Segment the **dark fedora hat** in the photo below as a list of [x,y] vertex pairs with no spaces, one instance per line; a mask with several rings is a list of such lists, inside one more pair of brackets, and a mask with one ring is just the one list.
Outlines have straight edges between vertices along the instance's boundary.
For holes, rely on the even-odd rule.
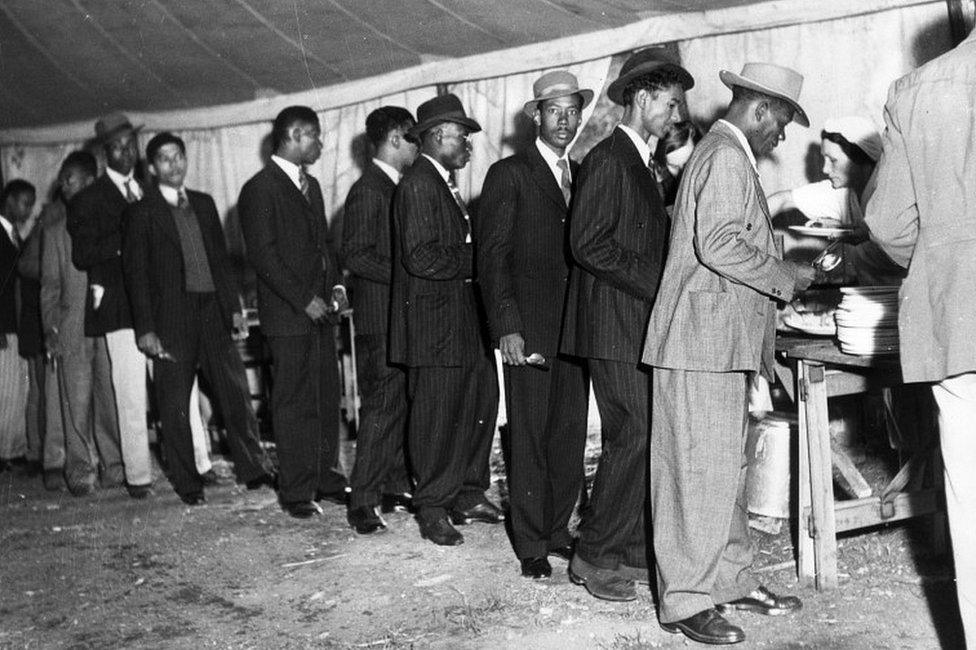
[[444,122],[454,122],[467,128],[472,132],[482,131],[480,125],[474,120],[468,117],[460,100],[456,95],[450,93],[437,96],[421,104],[417,109],[417,123],[409,129],[408,133],[411,137],[418,138],[426,131]]
[[641,50],[633,54],[623,65],[617,79],[610,84],[607,90],[607,96],[615,103],[623,105],[623,92],[629,82],[637,77],[654,72],[667,71],[676,74],[682,87],[687,90],[694,86],[694,79],[690,73],[666,55],[663,49],[658,47],[653,47]]
[[133,126],[126,115],[120,112],[114,112],[100,118],[95,124],[95,140],[98,142],[107,142],[120,133],[127,131],[138,132],[144,125]]

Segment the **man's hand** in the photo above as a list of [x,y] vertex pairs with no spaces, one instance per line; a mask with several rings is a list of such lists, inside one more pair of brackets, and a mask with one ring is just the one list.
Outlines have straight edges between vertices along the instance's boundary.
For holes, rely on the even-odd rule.
[[331,293],[332,301],[330,308],[330,312],[337,314],[341,314],[345,311],[349,309],[350,305],[345,287],[340,284],[334,286]]
[[153,332],[149,332],[137,338],[137,346],[140,351],[148,357],[163,360],[174,361],[175,359],[171,354],[166,351],[157,335]]
[[234,312],[232,315],[232,340],[239,341],[248,338],[249,332],[249,328],[246,317],[242,312]]
[[58,329],[53,329],[45,333],[45,341],[44,341],[48,359],[55,358],[61,358],[62,353]]
[[312,321],[319,322],[326,317],[328,310],[328,305],[320,296],[315,295],[305,308],[305,312]]
[[794,292],[791,298],[795,297],[798,293],[806,289],[817,279],[818,273],[816,269],[809,265],[796,262],[791,262],[794,271],[795,281]]
[[499,342],[499,348],[503,362],[508,365],[512,365],[521,366],[526,364],[525,349],[525,343],[523,337],[518,333],[513,333],[500,337]]

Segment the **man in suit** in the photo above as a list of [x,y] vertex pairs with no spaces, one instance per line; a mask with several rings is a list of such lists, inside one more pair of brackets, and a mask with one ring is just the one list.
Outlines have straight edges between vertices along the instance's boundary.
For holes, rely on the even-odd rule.
[[436,544],[452,546],[463,543],[463,536],[451,525],[476,521],[500,523],[505,515],[484,497],[489,484],[489,455],[496,420],[498,391],[495,364],[482,329],[473,275],[474,254],[467,210],[455,185],[452,173],[464,167],[470,159],[469,134],[481,130],[477,122],[467,117],[458,97],[447,93],[418,106],[418,123],[408,132],[420,141],[422,154],[404,174],[393,201],[395,254],[391,292],[390,361],[407,366],[410,409],[408,428],[408,451],[416,481],[414,499],[421,535]]
[[656,179],[648,165],[652,152],[646,140],[663,136],[680,118],[686,92],[694,83],[690,74],[654,48],[635,53],[624,63],[619,77],[608,87],[608,98],[625,107],[621,123],[584,158],[577,179],[570,218],[569,240],[576,263],[571,272],[562,343],[563,353],[587,358],[602,424],[602,455],[589,502],[582,515],[577,546],[569,571],[572,582],[583,585],[595,597],[617,601],[636,600],[635,581],[648,581],[647,546],[645,540],[645,490],[646,473],[650,391],[648,374],[638,366],[643,334],[663,268],[668,226],[668,219]]
[[242,360],[232,341],[232,332],[246,332],[246,323],[215,204],[210,196],[184,188],[187,165],[184,141],[170,132],[163,132],[149,140],[145,157],[158,185],[147,190],[144,198],[126,211],[123,245],[123,263],[138,348],[154,362],[154,385],[162,427],[162,448],[173,487],[185,504],[198,505],[205,502],[202,477],[197,473],[187,407],[198,364],[209,382],[228,432],[228,440],[238,480],[251,489],[274,484],[270,463],[259,443],[257,421],[252,409]]
[[95,122],[96,139],[104,149],[107,167],[104,175],[76,195],[68,207],[67,227],[72,239],[72,259],[76,267],[88,274],[85,314],[85,335],[94,338],[104,337],[109,357],[116,404],[127,490],[132,498],[141,499],[151,495],[153,475],[148,438],[147,414],[146,361],[136,344],[128,298],[125,289],[121,259],[123,215],[127,206],[142,198],[144,188],[134,176],[138,159],[137,134],[140,127],[134,127],[122,113],[113,113]]
[[403,369],[388,362],[387,345],[389,309],[389,290],[392,273],[391,246],[391,209],[394,192],[404,170],[415,161],[418,149],[415,141],[405,134],[416,123],[408,110],[394,106],[383,106],[370,113],[366,120],[366,135],[375,155],[348,194],[345,204],[341,258],[352,279],[351,296],[355,326],[357,381],[362,401],[356,445],[356,461],[350,478],[351,490],[348,517],[350,525],[361,535],[385,529],[386,524],[376,510],[382,504],[384,509],[395,508],[398,501],[405,504],[411,488],[404,460],[405,429],[407,413],[406,374]]
[[68,490],[77,497],[94,491],[100,459],[105,485],[120,485],[125,480],[108,356],[104,337],[86,337],[83,332],[88,275],[74,267],[71,260],[71,241],[66,228],[67,205],[79,192],[92,184],[97,176],[97,162],[92,154],[84,151],[73,151],[63,161],[58,180],[60,196],[42,211],[43,239],[41,258],[41,306],[46,348],[51,362],[51,371],[47,379],[47,427],[45,439],[45,481],[52,468],[61,468]]
[[257,272],[259,311],[262,331],[268,338],[273,360],[272,420],[279,464],[279,496],[283,509],[295,518],[309,518],[321,513],[317,499],[345,503],[346,478],[338,471],[340,387],[332,322],[347,305],[329,235],[322,194],[317,180],[306,173],[305,166],[318,160],[322,148],[320,124],[314,110],[304,106],[293,106],[283,109],[275,119],[271,134],[273,154],[267,165],[247,182],[240,193],[238,208],[249,260]]
[[[576,77],[562,70],[543,74],[533,85],[534,98],[525,104],[523,112],[535,122],[538,135],[531,148],[491,165],[484,183],[476,226],[478,278],[492,338],[497,344],[503,360],[508,431],[508,480],[512,542],[524,576],[536,579],[551,576],[552,568],[546,556],[572,557],[572,541],[567,526],[583,484],[583,454],[585,445],[588,378],[583,361],[557,354],[571,258],[567,248],[565,225],[577,163],[569,160],[567,150],[580,127],[582,110],[593,99],[593,91],[579,88]],[[541,354],[543,366],[534,365]]]
[[976,243],[972,237],[976,229],[976,156],[972,147],[976,139],[976,31],[953,50],[891,84],[885,111],[884,151],[877,172],[878,186],[865,214],[872,238],[892,259],[909,271],[900,291],[899,327],[902,372],[906,382],[934,382],[932,389],[939,408],[941,449],[945,468],[945,490],[955,569],[957,595],[968,649],[976,646],[976,509],[972,500],[976,490],[976,443],[972,424],[976,421],[976,304]]
[[761,586],[749,570],[753,556],[743,495],[748,388],[757,372],[772,380],[776,301],[787,301],[814,281],[813,267],[783,261],[775,245],[770,218],[756,167],[756,158],[768,154],[785,136],[784,129],[792,120],[806,127],[810,123],[797,102],[803,78],[791,69],[764,63],[747,63],[740,75],[722,70],[720,78],[734,93],[729,109],[697,146],[684,171],[675,208],[668,258],[647,331],[643,361],[654,368],[650,468],[650,482],[661,626],[670,633],[681,633],[698,642],[718,644],[742,642],[745,633],[716,610],[738,609],[773,615],[787,613],[802,606],[798,598],[777,596]]

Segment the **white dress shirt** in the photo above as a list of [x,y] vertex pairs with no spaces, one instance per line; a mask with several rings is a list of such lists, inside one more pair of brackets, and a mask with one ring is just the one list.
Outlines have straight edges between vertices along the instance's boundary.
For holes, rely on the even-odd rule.
[[276,155],[272,155],[271,160],[280,167],[291,180],[297,189],[301,190],[301,184],[300,180],[301,168],[300,166]]
[[642,139],[638,133],[631,128],[623,124],[618,124],[617,127],[625,133],[632,141],[637,149],[640,156],[645,165],[648,164],[651,154],[650,147],[646,141]]
[[402,174],[389,164],[377,158],[373,158],[372,162],[384,172],[395,184],[399,184]]
[[537,148],[553,174],[558,186],[562,187],[562,171],[558,165],[558,160],[565,160],[566,164],[567,174],[571,175],[568,156],[566,151],[561,157],[538,137],[535,142]]
[[133,171],[130,171],[128,175],[123,175],[108,166],[106,172],[109,178],[118,189],[124,198],[128,196],[127,187],[129,188],[137,200],[142,198],[143,194],[140,184],[134,181]]

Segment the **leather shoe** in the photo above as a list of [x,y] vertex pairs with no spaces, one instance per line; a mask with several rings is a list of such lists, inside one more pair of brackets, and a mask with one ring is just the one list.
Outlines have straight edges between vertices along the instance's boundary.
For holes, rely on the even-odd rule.
[[258,490],[265,485],[273,490],[277,490],[278,486],[278,478],[276,474],[265,473],[244,483],[248,491]]
[[144,499],[153,494],[152,486],[148,484],[146,485],[127,485],[126,488],[130,497],[136,499]]
[[382,513],[387,514],[397,512],[413,512],[413,506],[412,495],[408,493],[399,493],[395,494],[383,494],[381,497],[381,504],[380,508]]
[[748,611],[761,614],[774,616],[786,614],[800,609],[802,605],[800,599],[794,596],[778,596],[767,589],[763,586],[759,586],[745,597],[718,605],[718,611],[724,613],[730,610]]
[[568,569],[568,576],[573,584],[585,586],[586,590],[593,596],[600,599],[617,602],[633,601],[637,599],[636,587],[633,581],[625,579],[614,570],[604,569],[591,564],[582,559],[579,555],[574,555]]
[[521,569],[521,576],[536,579],[547,578],[551,576],[552,572],[552,568],[546,557],[532,557],[520,559]]
[[638,584],[646,585],[650,585],[650,575],[648,567],[635,567],[620,563],[616,571],[623,578],[634,582]]
[[554,556],[559,557],[567,561],[571,561],[574,553],[574,544],[569,544],[548,549],[547,554],[549,556]]
[[350,508],[347,513],[347,520],[350,526],[359,534],[366,535],[386,529],[386,523],[376,512],[375,506],[360,506],[360,507]]
[[184,494],[179,495],[181,500],[187,505],[192,506],[204,505],[206,500],[204,494],[201,492],[196,492],[192,493]]
[[321,514],[322,510],[316,503],[309,501],[298,501],[300,502],[282,503],[283,510],[293,517],[300,519],[307,519]]
[[339,505],[348,505],[349,499],[349,493],[348,488],[331,491],[323,491],[319,490],[315,492],[314,501],[325,501]]
[[43,483],[46,490],[51,491],[62,491],[67,488],[62,469],[44,469]]
[[745,639],[745,635],[742,629],[728,622],[716,609],[712,608],[698,613],[685,619],[670,623],[661,623],[661,628],[665,631],[672,634],[683,633],[686,637],[701,643],[718,645],[739,643]]
[[200,481],[204,486],[209,486],[216,485],[219,479],[215,471],[211,468],[204,473],[199,475]]
[[453,527],[446,517],[426,522],[421,520],[419,524],[421,537],[430,541],[438,545],[447,546],[456,546],[464,543],[463,535]]
[[483,501],[468,509],[462,510],[452,508],[450,512],[450,518],[453,524],[458,525],[465,525],[475,521],[492,524],[502,523],[505,519],[505,515],[499,508],[487,501]]

